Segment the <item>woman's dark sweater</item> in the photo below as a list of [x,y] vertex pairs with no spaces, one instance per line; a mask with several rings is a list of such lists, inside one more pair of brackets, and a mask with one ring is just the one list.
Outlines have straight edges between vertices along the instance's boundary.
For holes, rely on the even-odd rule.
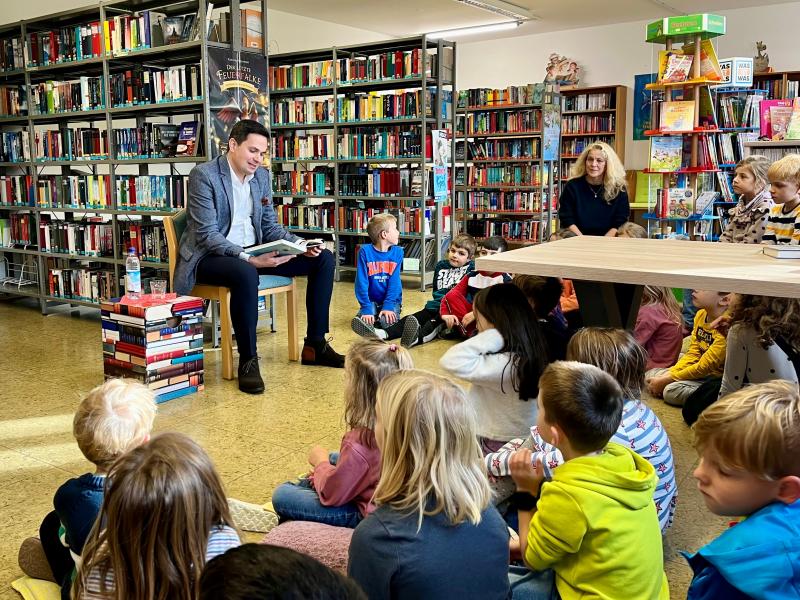
[[561,228],[567,228],[572,225],[576,225],[584,235],[604,236],[611,228],[617,228],[628,220],[630,212],[629,200],[626,190],[620,191],[616,198],[609,204],[604,200],[602,189],[595,198],[595,192],[583,176],[569,180],[563,188],[559,202],[559,219]]

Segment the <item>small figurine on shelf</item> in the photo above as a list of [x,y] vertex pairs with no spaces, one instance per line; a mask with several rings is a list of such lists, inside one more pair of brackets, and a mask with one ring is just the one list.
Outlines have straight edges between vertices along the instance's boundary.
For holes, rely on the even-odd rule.
[[577,63],[564,56],[559,55],[553,52],[549,57],[549,61],[546,67],[546,74],[544,80],[545,83],[553,83],[561,85],[562,87],[567,86],[575,87],[579,84],[580,68]]
[[756,45],[758,53],[753,59],[754,65],[754,73],[760,73],[771,72],[771,68],[769,66],[769,56],[766,52],[767,46],[761,41],[757,41]]

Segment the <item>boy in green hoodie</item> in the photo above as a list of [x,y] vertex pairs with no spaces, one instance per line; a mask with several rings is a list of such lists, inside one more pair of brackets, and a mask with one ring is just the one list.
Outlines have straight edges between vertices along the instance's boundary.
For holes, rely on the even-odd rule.
[[[653,495],[657,477],[651,464],[627,448],[609,441],[620,425],[623,401],[621,388],[612,377],[595,366],[569,361],[559,361],[549,365],[540,377],[537,424],[543,439],[560,450],[566,462],[553,472],[553,480],[543,483],[542,464],[532,465],[530,449],[517,451],[509,464],[518,491],[513,497],[519,511],[519,536],[522,555],[527,566],[537,572],[552,570],[555,574],[555,586],[562,600],[582,598],[606,598],[669,599],[669,591],[663,568],[662,542]],[[549,598],[553,591],[547,588],[547,573],[521,573],[512,569],[510,576],[515,598]]]

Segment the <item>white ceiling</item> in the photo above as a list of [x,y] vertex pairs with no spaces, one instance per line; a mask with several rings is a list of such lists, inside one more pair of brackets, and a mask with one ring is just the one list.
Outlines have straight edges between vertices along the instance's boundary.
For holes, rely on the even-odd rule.
[[[271,9],[319,19],[399,37],[446,29],[506,21],[507,18],[450,0],[330,0],[268,0]],[[511,3],[526,9],[534,14],[539,20],[531,21],[512,31],[462,38],[472,40],[517,36],[659,18],[666,16],[737,9],[769,4],[800,3],[792,0],[770,0],[764,3],[756,0],[507,0]]]

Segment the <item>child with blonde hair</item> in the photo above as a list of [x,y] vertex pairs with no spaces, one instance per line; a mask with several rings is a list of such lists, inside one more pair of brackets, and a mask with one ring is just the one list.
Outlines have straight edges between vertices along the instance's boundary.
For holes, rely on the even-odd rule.
[[761,243],[765,231],[769,213],[773,205],[769,190],[769,181],[767,174],[771,162],[765,157],[758,155],[750,155],[737,163],[734,171],[733,190],[738,196],[738,202],[734,208],[730,209],[728,222],[719,239],[720,242],[737,243]]
[[[677,498],[677,489],[671,444],[666,431],[656,414],[641,399],[645,369],[646,353],[629,332],[619,329],[589,327],[580,330],[572,337],[567,350],[567,360],[595,365],[616,379],[622,389],[624,402],[620,425],[610,440],[632,450],[649,462],[655,470],[658,480],[653,496],[662,533],[672,524]],[[492,476],[501,477],[510,475],[509,463],[515,451],[522,447],[532,448],[532,463],[541,462],[546,480],[553,479],[553,469],[564,463],[564,458],[559,450],[544,441],[535,424],[527,440],[513,440],[502,449],[485,457],[488,471]]]
[[382,454],[381,477],[373,497],[378,509],[355,528],[349,552],[348,574],[358,582],[371,600],[398,598],[459,598],[463,600],[504,600],[509,597],[508,564],[508,533],[505,523],[492,505],[490,489],[477,440],[475,415],[461,388],[443,377],[418,369],[391,374],[378,387],[376,440]]
[[400,277],[404,254],[403,248],[399,246],[399,232],[397,226],[397,217],[387,212],[373,215],[366,228],[372,244],[362,245],[357,256],[357,266],[355,282],[355,294],[360,306],[358,314],[351,322],[351,326],[356,333],[360,333],[364,328],[373,327],[385,328],[397,322],[402,307],[402,285]]
[[[67,597],[72,584],[75,568],[80,562],[85,543],[102,505],[108,470],[114,461],[131,449],[147,441],[150,435],[156,413],[156,405],[153,392],[143,384],[131,379],[109,379],[103,384],[92,389],[80,403],[73,419],[73,434],[80,449],[86,459],[95,465],[95,471],[67,481],[56,492],[53,499],[54,510],[46,516],[40,527],[40,539],[30,538],[24,542],[20,551],[20,564],[28,576],[52,580],[59,584]],[[42,566],[32,573],[26,565],[34,565],[38,562]],[[47,560],[37,560],[43,553]]]
[[800,244],[800,154],[787,154],[769,167],[767,174],[770,184],[770,191],[774,205],[770,210],[762,242],[766,244],[783,244],[796,245]]
[[637,342],[642,345],[647,353],[647,370],[655,368],[668,368],[677,361],[683,342],[683,324],[682,309],[670,288],[646,285],[643,290],[641,306],[638,313],[634,331],[634,336]]
[[800,587],[800,502],[800,393],[796,383],[778,380],[747,387],[723,398],[703,412],[694,426],[695,445],[701,459],[693,474],[708,509],[715,515],[746,518],[686,559],[695,573],[687,597],[693,600],[709,600],[721,598],[798,598]]
[[413,368],[413,361],[409,352],[400,346],[372,339],[363,339],[352,345],[345,358],[345,406],[344,415],[348,430],[344,436],[338,453],[330,453],[318,444],[311,449],[308,460],[312,468],[311,473],[297,482],[288,482],[281,485],[273,492],[272,500],[273,508],[282,521],[291,520],[313,521],[341,527],[354,527],[375,508],[371,502],[380,474],[381,455],[375,440],[375,406],[377,389],[383,379],[396,371]]
[[208,560],[241,543],[233,525],[221,480],[206,452],[186,435],[178,433],[163,433],[119,458],[110,468],[102,510],[87,541],[82,564],[73,586],[73,597],[79,600],[96,600],[107,598],[118,600],[194,600],[198,597],[200,573]]
[[518,509],[520,545],[525,564],[538,573],[512,568],[510,575],[515,596],[550,598],[552,594],[549,569],[555,572],[555,587],[561,598],[669,598],[667,580],[663,570],[662,542],[653,494],[657,478],[653,465],[630,449],[609,441],[619,429],[625,394],[612,376],[592,365],[575,362],[555,362],[546,368],[539,381],[539,407],[537,427],[542,439],[560,450],[564,463],[554,470],[551,481],[545,481],[541,463],[533,466],[531,449],[521,449],[511,459],[511,473],[518,491],[511,499]]
[[627,238],[647,239],[648,237],[646,229],[640,225],[631,221],[627,221],[620,226],[617,231],[616,237]]

